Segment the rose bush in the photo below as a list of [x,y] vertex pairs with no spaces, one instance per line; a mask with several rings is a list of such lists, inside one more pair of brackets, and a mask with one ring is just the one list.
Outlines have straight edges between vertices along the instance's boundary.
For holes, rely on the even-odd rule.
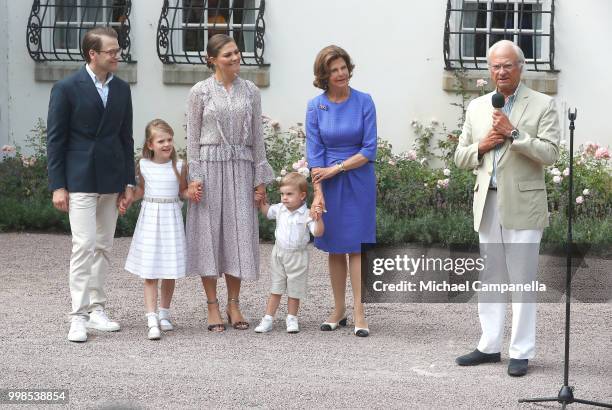
[[[477,234],[473,231],[472,204],[475,177],[472,170],[460,170],[454,165],[453,156],[458,140],[459,131],[448,131],[434,120],[425,125],[415,119],[413,126],[417,137],[412,148],[404,152],[394,152],[390,143],[380,138],[376,162],[377,188],[377,239],[380,243],[395,244],[411,242],[472,245],[478,242]],[[70,231],[67,215],[55,210],[52,206],[47,185],[46,162],[46,128],[40,119],[25,142],[31,155],[25,155],[21,147],[3,146],[0,153],[0,231],[17,230]],[[574,241],[592,244],[607,252],[612,244],[612,170],[608,148],[595,143],[585,143],[574,152],[574,194],[571,200],[575,210]],[[280,178],[288,172],[297,171],[309,177],[308,165],[305,159],[305,134],[301,123],[282,131],[279,122],[263,117],[265,140],[268,159],[278,178],[267,187],[269,201],[274,204],[280,200],[278,189]],[[555,249],[561,249],[566,237],[568,200],[569,152],[564,141],[560,147],[560,159],[548,168],[545,177],[548,193],[551,226],[544,231],[542,245]],[[139,210],[138,202],[117,223],[117,235],[131,235],[135,226]],[[274,223],[260,216],[260,238],[273,241]],[[308,201],[313,199],[310,191]]]

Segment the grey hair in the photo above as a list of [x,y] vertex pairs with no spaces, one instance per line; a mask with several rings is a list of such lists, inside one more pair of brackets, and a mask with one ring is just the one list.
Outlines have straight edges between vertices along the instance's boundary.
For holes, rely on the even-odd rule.
[[525,57],[523,52],[521,48],[513,42],[509,40],[500,40],[492,45],[488,50],[487,55],[487,63],[490,64],[490,55],[498,49],[505,46],[511,46],[516,54],[518,63],[520,64],[522,70],[525,63]]

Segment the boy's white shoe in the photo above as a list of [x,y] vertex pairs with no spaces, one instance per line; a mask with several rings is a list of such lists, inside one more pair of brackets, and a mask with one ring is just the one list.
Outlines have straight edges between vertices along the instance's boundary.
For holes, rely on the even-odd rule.
[[94,329],[102,331],[107,331],[111,332],[120,330],[120,325],[116,322],[110,320],[102,308],[97,308],[90,313],[89,320],[86,325],[87,329],[88,328]]
[[259,325],[255,328],[255,332],[259,333],[263,333],[270,332],[273,328],[273,319],[271,316],[265,315],[262,319]]
[[289,333],[298,333],[299,331],[299,327],[298,320],[297,316],[289,315],[288,315],[286,319],[287,331]]
[[68,335],[68,340],[72,342],[83,342],[87,341],[87,334],[86,325],[87,319],[83,316],[74,316],[72,319],[70,329]]

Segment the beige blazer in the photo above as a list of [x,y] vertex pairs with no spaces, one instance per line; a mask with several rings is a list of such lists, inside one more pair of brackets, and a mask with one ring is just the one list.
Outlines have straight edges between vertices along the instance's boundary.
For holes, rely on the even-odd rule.
[[[548,211],[546,187],[544,178],[546,166],[551,165],[558,159],[560,134],[559,121],[554,100],[548,96],[530,89],[522,83],[517,90],[516,97],[509,119],[520,134],[517,140],[506,139],[501,149],[496,171],[498,208],[502,226],[507,229],[540,229],[548,226]],[[493,92],[470,101],[466,114],[466,118],[454,158],[457,167],[477,170],[477,177],[474,189],[473,211],[474,215],[474,230],[479,230],[493,167],[494,150],[489,151],[479,160],[478,155],[478,145],[480,140],[484,138],[492,127],[493,108],[491,100]]]

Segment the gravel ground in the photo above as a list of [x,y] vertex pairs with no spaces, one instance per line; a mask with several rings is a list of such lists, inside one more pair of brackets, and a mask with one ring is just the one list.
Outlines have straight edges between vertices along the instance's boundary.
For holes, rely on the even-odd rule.
[[[309,295],[300,313],[301,333],[290,336],[284,330],[285,299],[277,316],[275,331],[261,336],[251,331],[263,312],[269,284],[268,261],[272,245],[261,244],[262,277],[255,283],[245,283],[241,296],[241,308],[253,327],[248,331],[229,330],[219,335],[206,331],[205,303],[199,279],[187,278],[178,282],[172,307],[177,329],[156,342],[146,340],[141,281],[122,269],[131,238],[116,238],[107,285],[109,316],[123,325],[118,333],[90,332],[88,343],[78,344],[66,341],[70,303],[67,277],[71,238],[65,235],[0,233],[0,295],[3,330],[0,334],[1,369],[0,388],[69,388],[69,408],[173,408],[226,408],[233,407],[296,408],[558,408],[560,404],[518,405],[517,398],[556,395],[563,382],[563,357],[564,303],[540,304],[538,312],[537,354],[526,377],[513,379],[506,374],[507,354],[502,353],[502,363],[463,368],[454,365],[454,358],[475,348],[480,332],[475,304],[373,304],[366,306],[372,337],[354,338],[351,326],[334,332],[319,332],[318,325],[327,315],[332,302],[324,254],[312,248]],[[605,303],[575,303],[572,308],[572,336],[570,384],[575,386],[575,397],[612,403],[612,301]],[[553,274],[564,274],[562,259],[542,258]],[[610,260],[589,260],[589,265],[609,274]],[[221,285],[221,305],[224,310],[226,298]]]

